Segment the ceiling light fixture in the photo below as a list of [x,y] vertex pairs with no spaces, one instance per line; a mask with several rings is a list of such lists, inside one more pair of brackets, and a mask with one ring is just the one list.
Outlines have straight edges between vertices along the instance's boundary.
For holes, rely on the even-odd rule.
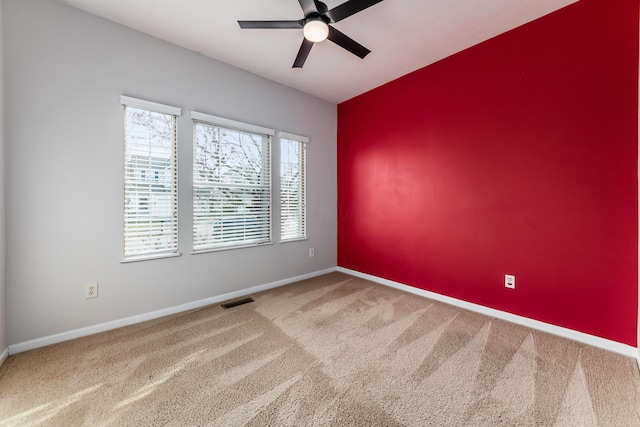
[[329,28],[326,22],[320,18],[315,19],[309,19],[304,23],[303,31],[304,37],[308,40],[312,42],[321,42],[325,40],[328,36],[329,32]]

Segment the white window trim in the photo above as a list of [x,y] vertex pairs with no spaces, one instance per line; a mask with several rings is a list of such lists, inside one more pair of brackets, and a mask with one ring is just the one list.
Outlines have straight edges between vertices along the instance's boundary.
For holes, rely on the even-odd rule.
[[300,142],[307,144],[309,144],[309,138],[291,133],[286,132],[282,131],[278,131],[278,138],[292,140]]
[[282,237],[281,240],[278,242],[281,244],[285,244],[294,242],[305,241],[310,239],[307,237],[295,237],[297,238],[285,239],[283,241]]
[[123,95],[121,95],[120,100],[121,104],[132,107],[137,108],[148,110],[160,113],[168,114],[178,116],[178,117],[182,115],[182,111],[181,108],[158,103],[144,100]]
[[[182,116],[182,109],[177,107],[136,98],[124,95],[120,95],[120,102],[123,107],[131,107],[171,115],[178,117]],[[165,258],[178,257],[182,255],[179,249],[180,242],[178,233],[177,238],[177,246],[175,252],[165,252],[161,253],[126,256],[121,259],[120,263],[127,263],[159,259]],[[176,210],[179,206],[179,196],[177,192],[177,169],[176,171]],[[178,152],[177,141],[176,139],[175,155],[176,157],[174,162],[176,169],[178,162],[177,156]],[[176,222],[176,231],[179,233],[179,221]],[[177,133],[177,119],[176,121],[176,135]],[[124,221],[123,223],[123,231],[124,229]]]
[[145,255],[133,256],[124,258],[119,262],[122,264],[130,263],[149,260],[178,257],[183,254],[179,252],[174,253],[163,253],[155,255]]
[[268,128],[242,122],[234,120],[211,115],[194,111],[191,111],[191,119],[218,126],[232,129],[245,132],[263,134],[274,137],[276,130]]
[[[270,241],[254,243],[232,243],[211,248],[201,249],[196,249],[192,248],[191,254],[193,255],[254,247],[266,246],[275,244],[273,233],[273,175],[274,171],[273,164],[273,146],[275,142],[272,138],[277,134],[274,129],[264,127],[234,120],[208,114],[195,111],[191,111],[191,118],[193,123],[200,122],[206,124],[220,127],[242,132],[260,134],[266,135],[270,139],[269,144],[269,177],[270,183],[268,204],[270,210],[269,233]],[[195,175],[195,166],[191,173]],[[193,137],[195,139],[195,131]]]
[[270,246],[275,245],[275,241],[270,241],[268,242],[257,243],[241,244],[230,244],[227,246],[222,246],[214,248],[203,249],[199,250],[193,250],[189,253],[192,255],[195,255],[213,252],[219,252],[239,249],[243,249],[255,247]]
[[[305,223],[305,233],[304,237],[300,236],[292,238],[284,239],[282,237],[282,229],[280,230],[279,243],[283,244],[288,243],[309,240],[307,224],[308,226],[307,206],[307,188],[306,165],[307,157],[305,152],[305,169],[304,184],[305,188],[304,195],[304,200],[303,215]],[[303,136],[283,131],[277,132],[278,142],[280,143],[282,139],[300,142],[308,146],[310,138]],[[282,195],[282,189],[281,176],[278,176],[280,189],[279,194],[280,198]],[[282,220],[282,211],[280,211],[280,223]],[[283,146],[279,144],[280,148]]]

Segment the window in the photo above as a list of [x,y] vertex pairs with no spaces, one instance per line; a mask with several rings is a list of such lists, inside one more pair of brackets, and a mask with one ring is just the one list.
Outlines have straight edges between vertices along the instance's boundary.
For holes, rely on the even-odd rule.
[[271,196],[270,141],[275,132],[272,130],[192,111],[194,141],[193,156],[193,246],[194,252],[206,251],[267,243],[271,243]]
[[305,185],[306,163],[306,148],[307,138],[282,132],[279,133],[281,154],[280,165],[280,207],[281,241],[304,239],[306,235],[306,192]]
[[128,261],[178,255],[177,177],[177,118],[181,113],[181,109],[164,105],[122,96],[121,101],[124,107],[124,261]]

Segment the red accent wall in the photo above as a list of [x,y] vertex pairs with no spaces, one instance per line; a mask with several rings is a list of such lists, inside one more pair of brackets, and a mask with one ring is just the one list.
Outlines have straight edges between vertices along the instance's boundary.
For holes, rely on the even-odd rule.
[[[574,4],[338,105],[338,265],[456,298],[635,346],[638,314],[638,30],[639,2],[635,0],[582,0]],[[504,289],[504,274],[516,274],[516,290]]]

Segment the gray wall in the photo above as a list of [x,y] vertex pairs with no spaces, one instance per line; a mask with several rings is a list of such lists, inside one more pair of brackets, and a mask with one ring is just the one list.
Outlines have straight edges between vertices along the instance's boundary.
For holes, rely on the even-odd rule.
[[[7,199],[7,332],[9,345],[148,312],[330,268],[336,266],[336,106],[240,70],[50,0],[6,0],[4,15],[5,34]],[[308,241],[191,255],[191,132],[190,109],[310,137],[308,153]],[[179,223],[181,257],[122,264],[123,165],[121,94],[182,107],[183,115],[179,120]],[[94,280],[100,283],[98,299],[84,300],[84,286]],[[315,247],[315,258],[308,258],[309,247]],[[274,236],[277,241],[279,227],[274,223]]]
[[2,14],[3,6],[0,1],[0,356],[7,349],[6,322],[6,266],[5,233],[5,143],[4,120],[4,78],[3,33]]

